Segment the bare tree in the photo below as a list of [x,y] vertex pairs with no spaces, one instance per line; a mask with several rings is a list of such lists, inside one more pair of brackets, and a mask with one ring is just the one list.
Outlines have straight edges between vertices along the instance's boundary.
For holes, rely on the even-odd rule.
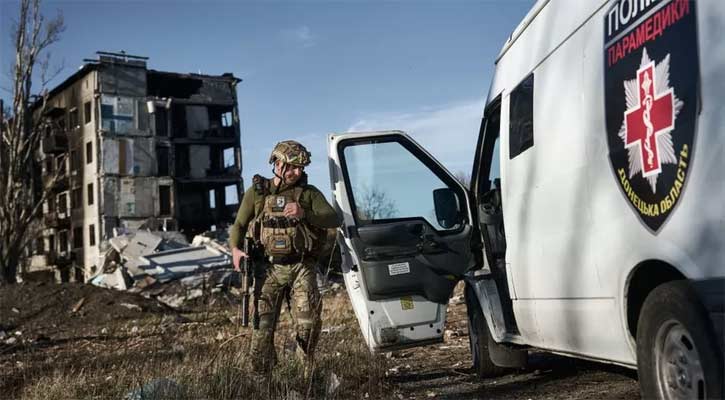
[[392,218],[398,211],[395,202],[387,197],[386,193],[376,188],[372,188],[365,186],[355,192],[361,194],[359,198],[356,198],[358,218],[365,220],[370,220]]
[[[36,166],[41,140],[48,120],[44,119],[49,94],[45,87],[50,79],[48,47],[58,41],[64,29],[63,18],[61,14],[50,20],[46,20],[40,11],[40,0],[20,0],[19,17],[12,29],[11,37],[15,51],[15,58],[12,70],[12,103],[7,114],[0,110],[2,138],[0,145],[0,230],[0,284],[15,282],[18,265],[35,236],[38,218],[42,215],[43,205],[58,177],[57,172],[40,186],[32,172]],[[34,76],[39,76],[39,95],[33,95]]]
[[471,180],[471,175],[468,173],[458,170],[460,171],[458,171],[454,173],[454,177],[459,180],[459,182],[465,186],[466,188],[470,188]]

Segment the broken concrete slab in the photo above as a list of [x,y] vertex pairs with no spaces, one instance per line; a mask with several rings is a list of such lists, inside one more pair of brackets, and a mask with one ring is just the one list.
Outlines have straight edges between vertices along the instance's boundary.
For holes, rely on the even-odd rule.
[[191,245],[194,246],[208,246],[213,248],[227,255],[231,255],[231,252],[226,242],[222,242],[214,238],[203,235],[198,235],[193,238]]
[[119,253],[119,254],[123,252],[123,250],[128,244],[130,237],[130,235],[122,234],[109,239],[108,242],[111,247]]
[[231,268],[231,258],[222,252],[207,246],[201,247],[190,247],[159,252],[141,257],[140,259],[148,262],[148,266],[141,267],[147,275],[150,275],[158,281],[162,283],[181,278],[195,273],[224,268]]
[[109,288],[119,290],[127,290],[133,282],[123,269],[117,268],[114,272],[106,274],[107,273],[100,274],[93,278],[92,277],[91,283],[96,286]]
[[147,231],[138,231],[130,238],[127,245],[120,254],[127,259],[137,259],[143,256],[154,253],[164,240],[162,238]]
[[134,284],[135,287],[140,289],[144,289],[148,287],[153,286],[157,281],[156,279],[150,276],[146,275],[141,279],[136,281]]
[[178,308],[186,301],[195,299],[203,296],[203,291],[200,289],[194,289],[188,291],[184,293],[174,294],[167,294],[157,297],[157,300],[173,308]]
[[185,288],[189,289],[201,287],[216,287],[220,286],[227,287],[240,284],[240,274],[232,270],[216,270],[214,271],[191,275],[183,278],[179,281]]
[[142,307],[136,304],[128,303],[119,303],[119,305],[123,307],[131,310],[142,311]]

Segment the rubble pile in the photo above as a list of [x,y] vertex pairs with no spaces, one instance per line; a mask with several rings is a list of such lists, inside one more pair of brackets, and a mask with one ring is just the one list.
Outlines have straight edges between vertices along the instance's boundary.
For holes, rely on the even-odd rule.
[[209,292],[213,293],[237,284],[240,277],[233,270],[230,250],[226,244],[227,236],[225,231],[207,232],[194,238],[191,244],[179,232],[168,232],[140,230],[122,233],[108,240],[102,270],[89,281],[97,286],[138,293],[146,297],[152,297],[174,308],[179,307],[186,301],[200,297]]

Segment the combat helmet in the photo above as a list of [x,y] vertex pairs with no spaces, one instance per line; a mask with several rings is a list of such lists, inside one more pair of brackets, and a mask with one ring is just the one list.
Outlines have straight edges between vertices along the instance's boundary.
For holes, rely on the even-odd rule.
[[311,153],[303,145],[296,141],[292,140],[286,140],[276,144],[269,158],[269,163],[272,164],[278,159],[282,161],[286,164],[302,167],[309,165],[311,161]]

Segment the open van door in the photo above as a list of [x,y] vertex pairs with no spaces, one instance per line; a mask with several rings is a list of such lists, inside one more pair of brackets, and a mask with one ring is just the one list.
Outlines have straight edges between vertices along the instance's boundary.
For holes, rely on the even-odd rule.
[[330,161],[330,173],[336,207],[343,216],[340,241],[342,253],[342,267],[346,288],[365,340],[372,351],[385,351],[428,344],[442,341],[448,300],[456,284],[475,263],[470,250],[472,219],[467,190],[459,181],[419,145],[402,131],[333,134],[328,139],[328,153]]

